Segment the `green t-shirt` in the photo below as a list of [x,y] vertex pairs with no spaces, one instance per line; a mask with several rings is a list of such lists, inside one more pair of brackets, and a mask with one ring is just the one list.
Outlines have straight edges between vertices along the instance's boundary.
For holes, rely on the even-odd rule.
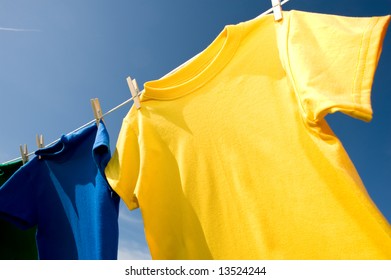
[[[27,230],[22,230],[10,223],[4,220],[0,219],[0,260],[37,260],[37,251],[35,237],[36,228],[34,227]],[[0,186],[4,184],[22,165],[22,161],[18,161],[7,164],[0,164]]]

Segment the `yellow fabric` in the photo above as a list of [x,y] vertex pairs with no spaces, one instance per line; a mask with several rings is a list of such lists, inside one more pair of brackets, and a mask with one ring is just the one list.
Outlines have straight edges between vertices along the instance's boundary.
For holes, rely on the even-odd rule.
[[390,17],[352,18],[295,11],[285,12],[282,23],[275,23],[272,15],[227,27],[196,59],[166,78],[146,83],[140,111],[133,107],[124,119],[115,152],[106,169],[107,180],[131,210],[140,206],[144,222],[146,237],[153,259],[391,259],[391,227],[369,197],[353,165],[340,142],[329,128],[323,117],[330,112],[340,111],[365,121],[371,120],[370,90],[384,35]]

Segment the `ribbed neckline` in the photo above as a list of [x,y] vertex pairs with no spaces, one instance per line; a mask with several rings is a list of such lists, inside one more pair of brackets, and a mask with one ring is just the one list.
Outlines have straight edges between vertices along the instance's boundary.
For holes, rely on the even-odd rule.
[[146,82],[144,85],[144,92],[140,100],[151,98],[154,99],[164,99],[162,100],[174,99],[185,95],[195,90],[203,85],[215,76],[230,60],[234,54],[240,42],[241,36],[240,28],[243,26],[239,24],[237,25],[227,25],[211,44],[194,59],[178,70],[164,78],[157,80]]

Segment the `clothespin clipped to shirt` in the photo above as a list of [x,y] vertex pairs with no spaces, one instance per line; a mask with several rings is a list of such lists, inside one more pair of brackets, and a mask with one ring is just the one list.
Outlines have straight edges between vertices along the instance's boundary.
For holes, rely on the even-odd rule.
[[[38,135],[37,133],[36,136],[36,141],[38,149],[40,149],[44,148],[44,139],[42,134]],[[41,159],[41,156],[38,156],[39,159]]]
[[99,101],[98,97],[90,100],[91,102],[92,107],[97,126],[99,126],[100,120],[104,121],[103,120],[103,115],[102,110]]
[[23,164],[26,164],[28,161],[29,160],[28,155],[27,144],[23,144],[25,145],[20,145],[20,151]]
[[128,86],[131,92],[134,104],[138,110],[139,108],[140,110],[141,106],[139,96],[139,91],[140,93],[136,80],[131,78],[132,77],[127,77],[126,81],[127,79]]
[[280,0],[271,0],[272,4],[273,12],[275,21],[279,21],[283,19],[282,9],[281,2]]
[[44,139],[42,134],[38,135],[37,133],[36,137],[36,141],[38,148],[39,149],[44,148]]

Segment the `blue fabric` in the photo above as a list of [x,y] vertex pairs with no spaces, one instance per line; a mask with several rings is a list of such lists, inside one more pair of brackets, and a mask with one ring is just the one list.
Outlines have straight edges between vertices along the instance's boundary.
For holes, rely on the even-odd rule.
[[110,158],[109,136],[104,124],[100,123],[99,128],[94,124],[68,136],[62,136],[58,142],[50,147],[38,150],[35,157],[16,172],[0,189],[0,217],[7,219],[22,228],[29,228],[36,225],[37,229],[36,240],[40,259],[117,259],[118,243],[118,224],[119,198],[111,189],[104,176],[104,169]]

